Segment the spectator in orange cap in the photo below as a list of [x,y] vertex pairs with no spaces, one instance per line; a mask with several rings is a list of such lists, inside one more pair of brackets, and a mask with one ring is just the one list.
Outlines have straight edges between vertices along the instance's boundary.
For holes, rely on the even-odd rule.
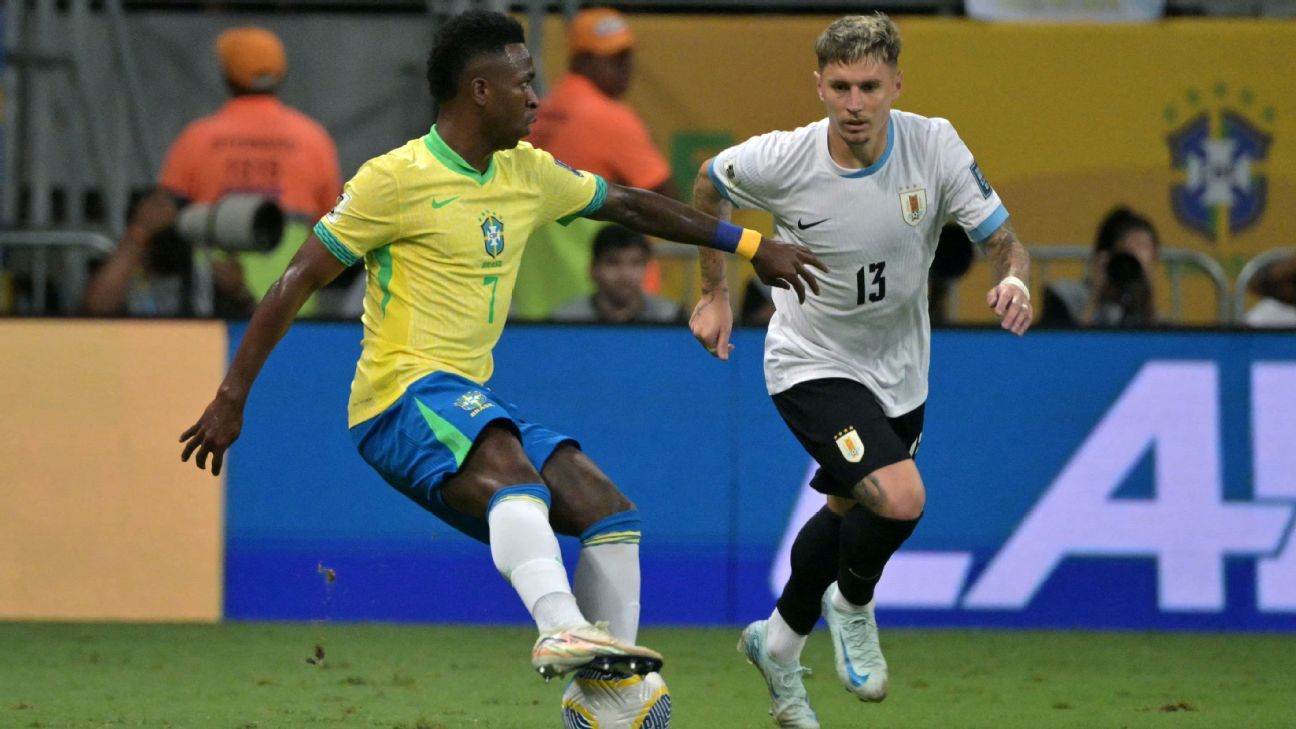
[[231,98],[213,114],[188,124],[171,146],[159,177],[159,186],[190,202],[211,203],[231,192],[259,192],[275,200],[290,219],[279,246],[266,253],[240,253],[237,259],[213,262],[213,274],[218,286],[243,280],[253,296],[258,300],[283,270],[313,223],[332,208],[342,188],[336,146],[327,131],[315,120],[281,102],[276,95],[287,73],[286,53],[280,39],[271,31],[256,27],[240,27],[223,31],[215,41],[215,50]]
[[568,28],[569,69],[543,101],[529,141],[576,168],[591,171],[619,184],[645,188],[676,198],[667,161],[653,144],[645,124],[631,107],[619,101],[629,89],[633,71],[635,37],[624,16],[609,8],[592,8],[577,14]]
[[[569,68],[542,102],[528,141],[575,168],[597,173],[609,182],[652,190],[672,198],[678,197],[667,160],[653,143],[646,125],[635,110],[620,100],[629,89],[633,73],[635,36],[624,15],[609,8],[591,8],[576,14],[567,30]],[[523,271],[514,293],[513,315],[526,319],[545,319],[566,299],[592,292],[586,275],[590,268],[591,241],[598,229],[586,223],[569,229],[543,228],[536,233],[537,243],[550,254]],[[647,270],[644,287],[650,294],[660,291],[660,270],[654,262]]]

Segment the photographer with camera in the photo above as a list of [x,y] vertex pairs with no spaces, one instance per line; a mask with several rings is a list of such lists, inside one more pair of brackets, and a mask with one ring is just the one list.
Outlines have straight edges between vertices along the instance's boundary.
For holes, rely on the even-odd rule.
[[[177,226],[178,201],[165,190],[158,189],[139,199],[131,212],[127,229],[116,248],[91,276],[82,301],[83,312],[92,316],[191,316],[195,314],[193,303],[193,234],[182,235],[180,229],[199,226]],[[244,280],[241,266],[236,261],[213,257],[210,261],[213,315],[225,318],[247,318],[252,311],[255,301]],[[207,223],[207,206],[193,206],[189,216],[197,222]],[[273,235],[282,230],[281,218]]]
[[1085,281],[1052,281],[1046,288],[1042,327],[1102,326],[1107,327],[1130,327],[1158,325],[1154,284],[1159,268],[1159,238],[1151,221],[1123,206],[1110,211],[1099,225]]
[[[233,256],[254,299],[260,299],[282,272],[315,221],[331,209],[341,191],[341,176],[335,144],[326,130],[314,119],[282,102],[277,95],[287,73],[286,52],[280,39],[271,31],[257,27],[237,27],[222,32],[215,41],[215,50],[230,97],[215,113],[189,123],[171,145],[157,183],[177,197],[195,204],[216,205],[232,193],[254,193],[274,201],[287,217],[282,239],[265,250],[240,250]],[[346,287],[358,274],[337,280],[338,288]],[[313,302],[302,309],[304,314],[314,314]],[[227,250],[233,247],[217,239],[215,246]],[[221,275],[213,268],[213,279]]]

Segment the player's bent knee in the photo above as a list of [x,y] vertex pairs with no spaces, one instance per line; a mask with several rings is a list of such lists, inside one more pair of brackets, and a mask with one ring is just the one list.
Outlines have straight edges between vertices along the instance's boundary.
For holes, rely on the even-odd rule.
[[925,489],[921,478],[912,460],[906,460],[877,469],[862,480],[852,489],[855,499],[878,515],[897,520],[914,520],[921,516],[925,507]]
[[599,521],[620,513],[633,510],[635,506],[601,470],[585,454],[574,448],[561,448],[545,465],[541,474],[553,495],[552,517],[557,530],[564,534],[578,535]]

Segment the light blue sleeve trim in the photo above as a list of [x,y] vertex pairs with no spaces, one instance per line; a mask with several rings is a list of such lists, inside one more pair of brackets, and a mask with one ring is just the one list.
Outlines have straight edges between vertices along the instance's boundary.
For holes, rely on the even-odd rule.
[[990,216],[974,229],[968,231],[969,238],[975,243],[980,243],[990,235],[999,229],[1009,216],[1008,212],[1002,203],[1001,203]]
[[501,501],[514,498],[525,498],[542,501],[547,509],[551,503],[550,491],[545,484],[528,484],[505,487],[497,491],[489,502],[487,514]]
[[632,509],[611,515],[596,522],[581,533],[579,538],[582,543],[594,538],[606,534],[620,532],[632,532],[637,536],[641,530],[641,520],[637,510]]
[[737,205],[719,179],[714,169],[715,163],[715,158],[712,158],[708,166],[708,174],[713,184],[722,197],[737,208]]
[[323,221],[318,221],[312,230],[330,252],[341,262],[348,266],[353,265],[361,259],[343,245],[329,229],[324,225]]
[[596,190],[590,202],[579,212],[560,218],[557,222],[563,225],[567,225],[578,218],[588,217],[598,211],[603,206],[606,199],[607,189],[607,184],[604,178],[598,175],[590,173],[594,177],[596,184]]

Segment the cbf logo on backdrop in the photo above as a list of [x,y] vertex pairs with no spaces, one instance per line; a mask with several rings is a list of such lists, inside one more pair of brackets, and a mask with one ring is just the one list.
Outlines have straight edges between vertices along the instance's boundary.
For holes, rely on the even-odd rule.
[[1172,207],[1180,223],[1216,243],[1226,242],[1230,237],[1251,227],[1259,221],[1266,208],[1268,183],[1265,167],[1273,137],[1261,127],[1272,124],[1277,114],[1272,106],[1259,107],[1251,90],[1244,88],[1234,96],[1224,82],[1218,82],[1208,94],[1193,88],[1185,93],[1183,104],[1169,103],[1164,110],[1165,120],[1176,128],[1167,137],[1172,167],[1178,172],[1170,190]]
[[489,210],[483,212],[479,218],[486,253],[492,258],[496,258],[503,251],[505,244],[503,234],[504,224],[494,212]]

